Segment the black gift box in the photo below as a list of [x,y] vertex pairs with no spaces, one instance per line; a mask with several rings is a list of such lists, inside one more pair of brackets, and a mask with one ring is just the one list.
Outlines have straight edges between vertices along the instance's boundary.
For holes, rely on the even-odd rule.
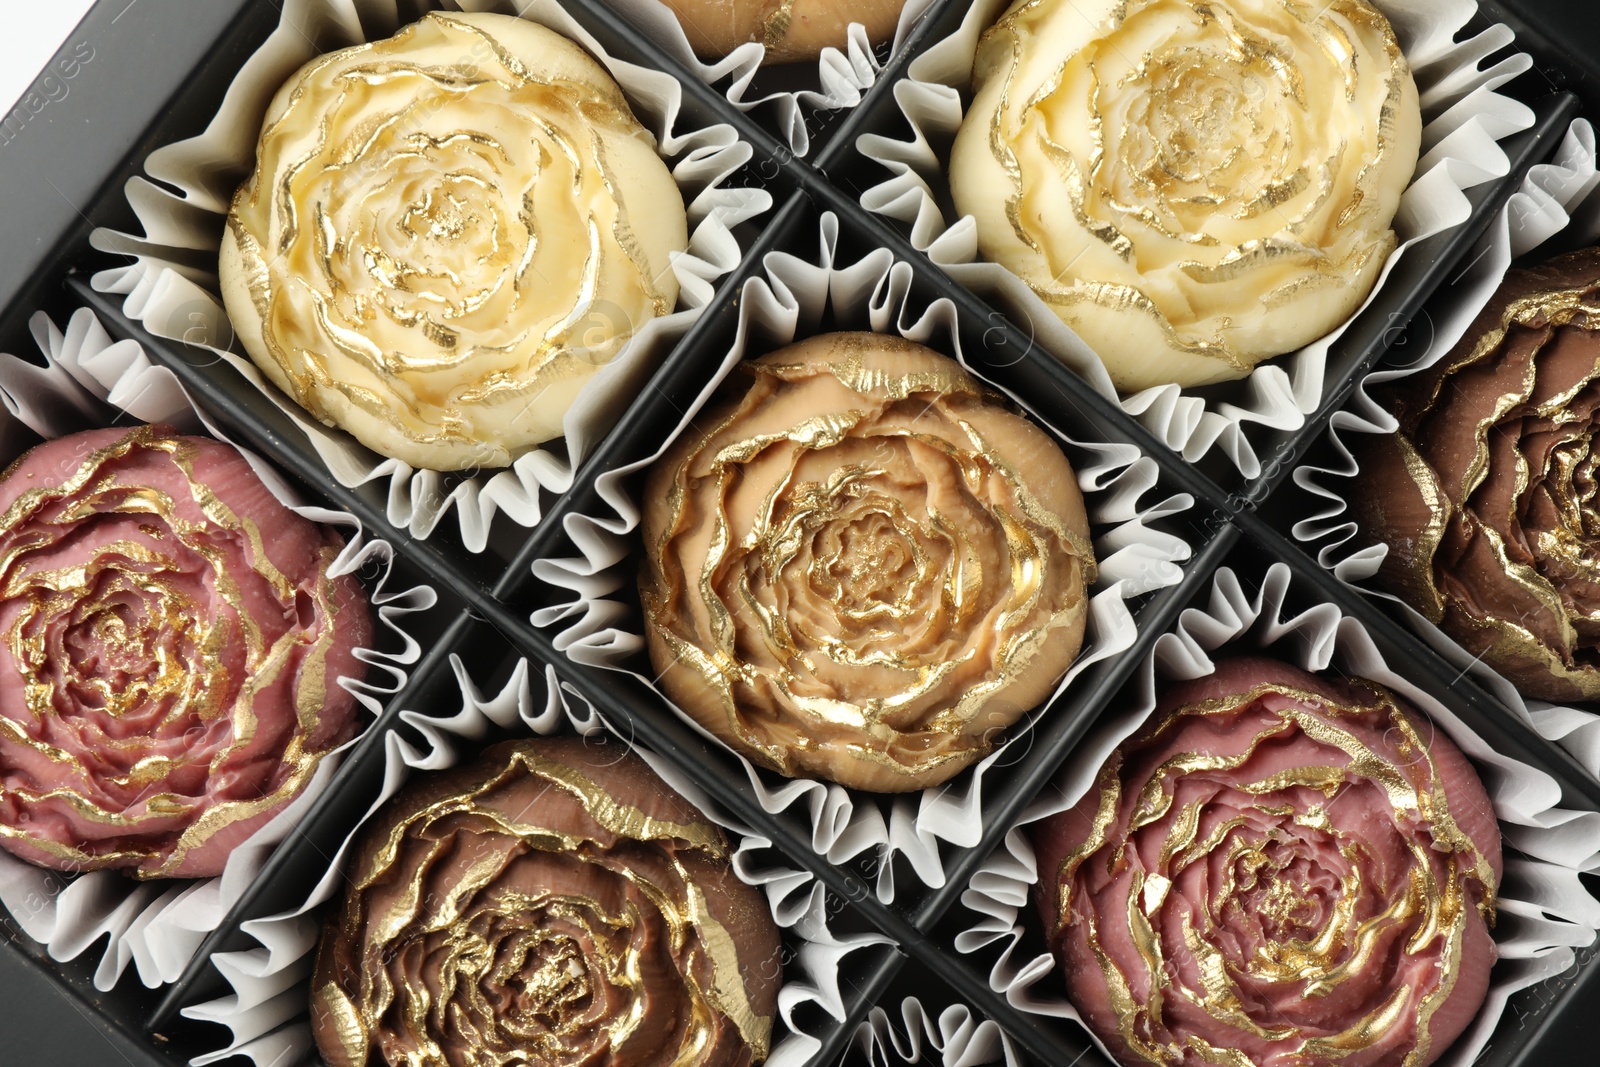
[[[854,146],[863,132],[900,132],[893,86],[911,60],[961,22],[964,0],[934,2],[859,107],[819,117],[809,157],[797,160],[755,113],[737,111],[595,0],[563,0],[563,6],[613,54],[679,75],[688,124],[729,123],[755,151],[742,179],[772,191],[775,207],[754,224],[744,259],[637,399],[532,531],[512,531],[506,552],[469,553],[448,531],[420,541],[389,525],[378,487],[345,488],[330,478],[293,423],[235,374],[219,373],[206,353],[154,337],[87,280],[107,260],[87,247],[91,228],[134,225],[122,189],[152,149],[197,133],[212,117],[223,90],[280,19],[278,5],[245,0],[101,0],[70,37],[21,108],[0,119],[0,248],[0,351],[30,352],[27,318],[42,308],[61,322],[72,308],[90,306],[114,337],[139,340],[153,360],[174,370],[225,433],[268,458],[314,500],[350,512],[398,546],[406,573],[441,590],[442,603],[410,682],[341,767],[332,786],[172,987],[148,992],[127,976],[110,994],[94,991],[88,962],[58,963],[9,924],[0,954],[0,986],[10,993],[12,1029],[0,1046],[0,1063],[175,1065],[223,1043],[219,1030],[182,1019],[179,1009],[227,992],[209,955],[250,945],[240,923],[297,905],[380,786],[385,730],[407,730],[398,713],[454,694],[453,655],[484,680],[502,676],[516,656],[552,666],[561,685],[600,711],[617,729],[694,777],[717,803],[829,889],[850,926],[883,932],[896,944],[849,958],[845,1019],[820,1021],[827,1035],[812,1064],[861,1060],[860,1028],[879,1009],[898,1020],[901,998],[916,995],[930,1012],[958,1003],[999,1024],[1025,1059],[1058,1067],[1104,1062],[1080,1030],[1021,1012],[989,988],[986,961],[954,951],[954,912],[970,877],[1104,709],[1114,704],[1157,638],[1206,590],[1219,565],[1283,561],[1318,596],[1365,624],[1384,653],[1495,746],[1553,774],[1569,807],[1600,811],[1600,783],[1569,755],[1503,714],[1495,700],[1361,595],[1336,580],[1285,536],[1288,477],[1361,378],[1403,334],[1402,326],[1440,289],[1534,164],[1546,160],[1578,113],[1600,114],[1600,77],[1584,38],[1597,32],[1568,5],[1542,0],[1481,3],[1481,22],[1508,21],[1539,66],[1513,90],[1536,109],[1536,127],[1505,142],[1512,172],[1471,191],[1472,219],[1420,247],[1333,351],[1322,405],[1296,432],[1273,431],[1259,451],[1273,461],[1248,481],[1214,461],[1192,466],[1031,343],[1026,330],[950,280],[895,229],[857,203],[875,168]],[[980,369],[1061,429],[1086,439],[1133,444],[1160,466],[1162,486],[1196,500],[1172,525],[1195,549],[1180,584],[1140,598],[1133,608],[1140,634],[1132,649],[1085,672],[986,801],[983,838],[974,848],[945,850],[946,884],[899,893],[891,906],[879,902],[864,864],[835,865],[812,850],[807,826],[761,809],[733,756],[687,727],[651,691],[622,676],[573,663],[529,616],[559,598],[533,578],[532,561],[575,555],[564,520],[597,508],[596,478],[650,452],[700,390],[736,328],[741,287],[775,250],[810,254],[822,213],[838,217],[846,259],[883,247],[911,268],[913,301],[952,300],[962,318],[962,348]],[[1499,1066],[1585,1060],[1585,1008],[1600,1003],[1600,972],[1590,948],[1569,977],[1519,993],[1480,1062]]]

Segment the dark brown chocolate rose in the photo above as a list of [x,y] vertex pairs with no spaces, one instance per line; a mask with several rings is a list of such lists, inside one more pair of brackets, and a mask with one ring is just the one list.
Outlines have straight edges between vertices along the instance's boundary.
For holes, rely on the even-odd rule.
[[489,1067],[531,1062],[558,1067],[745,1067],[765,1059],[780,977],[778,935],[762,896],[733,875],[723,834],[636,757],[605,746],[570,739],[512,742],[491,747],[472,765],[425,779],[392,801],[360,841],[344,903],[325,927],[313,982],[312,1023],[318,1046],[331,1067],[362,1067],[379,1058],[395,1067]]
[[1040,824],[1034,835],[1041,877],[1037,900],[1072,999],[1084,1019],[1123,1063],[1169,1067],[1426,1067],[1463,1031],[1483,1002],[1496,949],[1489,934],[1501,870],[1500,832],[1484,788],[1462,752],[1378,685],[1358,679],[1323,679],[1270,659],[1221,661],[1213,675],[1169,688],[1145,728],[1112,755],[1079,805]]
[[1358,451],[1364,482],[1355,507],[1365,538],[1391,547],[1379,581],[1530,696],[1556,701],[1600,699],[1600,511],[1597,507],[1595,437],[1600,415],[1600,250],[1592,249],[1559,258],[1535,270],[1513,271],[1457,347],[1433,367],[1401,383],[1385,398],[1401,422],[1397,435],[1374,438]]

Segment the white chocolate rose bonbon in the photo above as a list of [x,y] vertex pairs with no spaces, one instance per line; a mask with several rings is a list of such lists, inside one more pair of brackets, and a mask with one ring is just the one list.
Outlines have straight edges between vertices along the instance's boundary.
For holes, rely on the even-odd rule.
[[562,434],[562,419],[583,387],[648,320],[672,310],[679,290],[670,259],[688,243],[681,192],[609,74],[577,45],[543,26],[506,15],[432,13],[389,39],[321,56],[300,70],[274,98],[263,126],[255,173],[235,198],[221,253],[220,273],[227,310],[246,351],[272,382],[324,423],[342,428],[376,452],[428,470],[506,466],[527,450]]
[[1277,0],[1021,0],[984,35],[973,66],[975,96],[951,152],[950,181],[956,208],[975,217],[981,253],[1015,273],[1102,357],[1118,390],[1127,392],[1167,383],[1192,386],[1245,377],[1260,361],[1296,350],[1331,332],[1365,301],[1396,242],[1391,223],[1416,167],[1421,133],[1419,98],[1406,60],[1386,18],[1363,0],[1307,5]]
[[647,560],[641,582],[648,645],[663,690],[704,727],[750,758],[789,776],[812,775],[859,788],[893,793],[944,782],[991,750],[1001,731],[1046,699],[1079,652],[1096,567],[1082,498],[1067,458],[1045,433],[998,402],[951,359],[900,338],[867,333],[821,335],[742,365],[749,385],[736,399],[700,418],[651,471],[643,524]]

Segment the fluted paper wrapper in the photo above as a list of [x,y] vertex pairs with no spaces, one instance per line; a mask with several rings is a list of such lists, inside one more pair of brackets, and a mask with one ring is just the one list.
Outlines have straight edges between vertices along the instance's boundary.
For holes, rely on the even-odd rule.
[[[806,157],[811,149],[810,122],[815,111],[854,108],[878,81],[883,68],[861,23],[850,23],[845,48],[824,48],[815,64],[815,78],[810,87],[786,91],[763,91],[757,83],[764,51],[760,42],[745,42],[722,59],[704,63],[697,57],[675,13],[657,0],[608,0],[605,5],[647,33],[650,39],[709,86],[728,80],[723,96],[741,111],[769,110],[779,128],[779,135],[796,157]],[[934,0],[910,0],[902,8],[889,54],[898,53],[912,29]],[[795,68],[806,67],[802,62],[784,66]]]
[[[629,475],[650,465],[693,421],[728,374],[745,356],[750,337],[759,336],[778,346],[819,333],[822,316],[831,304],[833,330],[865,330],[898,336],[954,353],[966,369],[985,382],[985,359],[1014,362],[1013,353],[962,352],[955,306],[945,298],[919,309],[909,303],[911,268],[882,249],[850,264],[837,258],[838,221],[831,213],[822,217],[813,258],[778,252],[767,258],[765,276],[748,279],[741,296],[737,339],[673,433],[650,458],[602,475],[597,487],[611,514],[569,516],[566,527],[583,558],[535,562],[534,573],[548,584],[572,591],[572,601],[536,613],[535,626],[560,628],[555,645],[578,663],[628,672],[654,688],[654,677],[632,670],[645,646],[643,635],[628,628],[623,601],[637,576],[626,561],[630,544],[637,540],[640,510],[625,484]],[[802,811],[812,827],[812,848],[838,864],[867,853],[876,856],[878,897],[886,902],[894,900],[894,857],[903,856],[922,883],[935,887],[945,884],[941,843],[969,848],[982,837],[985,777],[1002,771],[1026,746],[1031,717],[1008,731],[1012,740],[948,783],[916,793],[882,799],[812,779],[789,779],[758,769],[740,755],[751,788],[767,812]],[[1088,625],[1082,650],[1040,715],[1049,715],[1084,669],[1131,647],[1138,633],[1127,601],[1182,580],[1181,562],[1191,555],[1188,543],[1152,525],[1193,505],[1188,496],[1160,497],[1156,465],[1131,445],[1075,440],[1051,428],[1064,445],[1083,490],[1100,573],[1090,590]],[[704,730],[662,693],[661,700],[704,735]],[[1011,399],[1027,409],[1027,398],[1012,395]],[[1048,429],[1049,419],[1033,412]]]
[[1053,955],[1027,956],[1021,916],[1035,907],[1031,897],[1039,876],[1034,850],[1023,828],[1074,806],[1090,787],[1108,755],[1141,727],[1155,709],[1159,685],[1212,674],[1215,659],[1238,653],[1270,655],[1313,672],[1328,670],[1374,680],[1406,700],[1463,750],[1482,776],[1508,847],[1493,937],[1499,953],[1485,1003],[1468,1029],[1437,1062],[1442,1067],[1468,1067],[1489,1041],[1512,993],[1564,972],[1575,963],[1575,950],[1593,944],[1600,929],[1600,904],[1580,882],[1580,873],[1600,871],[1600,813],[1560,809],[1561,785],[1547,773],[1496,751],[1434,698],[1385,661],[1364,628],[1331,605],[1318,605],[1297,616],[1286,616],[1284,607],[1293,579],[1286,565],[1274,564],[1261,580],[1223,568],[1214,577],[1207,609],[1186,611],[1172,632],[1161,637],[1136,676],[1141,688],[1133,706],[1107,715],[1077,748],[1057,778],[1030,804],[997,853],[978,869],[962,899],[975,921],[956,937],[955,948],[963,954],[1003,946],[988,978],[992,988],[1020,1010],[1082,1022],[1065,995],[1063,980]]
[[1531,253],[1541,257],[1589,245],[1600,238],[1600,167],[1595,130],[1587,119],[1574,122],[1551,161],[1535,166],[1466,260],[1469,265],[1452,287],[1429,304],[1405,350],[1422,353],[1407,367],[1376,370],[1360,381],[1345,409],[1332,416],[1329,433],[1338,462],[1328,467],[1303,466],[1294,472],[1295,482],[1316,497],[1321,507],[1293,527],[1293,534],[1338,578],[1390,603],[1435,651],[1490,690],[1510,712],[1571,752],[1591,773],[1600,774],[1600,715],[1588,710],[1523,698],[1514,686],[1405,603],[1364,583],[1377,574],[1389,550],[1384,544],[1353,550],[1349,544],[1359,531],[1346,497],[1359,486],[1360,470],[1350,451],[1359,434],[1394,434],[1399,424],[1371,395],[1372,388],[1417,374],[1450,353],[1491,299],[1514,260]]
[[309,1022],[310,978],[320,931],[316,909],[337,897],[345,882],[344,867],[362,827],[414,774],[444,770],[472,757],[491,730],[511,731],[520,736],[578,735],[605,744],[628,748],[645,760],[667,783],[728,832],[736,847],[731,863],[741,880],[764,891],[793,958],[787,961],[777,1009],[789,1033],[777,1038],[767,1062],[774,1067],[799,1067],[810,1059],[821,1040],[804,1032],[794,1015],[805,1005],[815,1004],[836,1020],[846,1015],[837,974],[841,961],[856,949],[886,942],[880,935],[834,935],[828,926],[828,904],[823,889],[809,874],[775,864],[771,844],[716,809],[700,790],[670,764],[618,735],[580,696],[562,688],[551,668],[543,667],[545,699],[536,697],[531,672],[541,670],[522,659],[501,691],[487,695],[478,688],[457,659],[452,658],[460,694],[459,708],[438,712],[400,711],[399,718],[423,739],[419,746],[393,730],[384,737],[385,774],[381,794],[330,860],[328,874],[309,891],[303,905],[290,912],[247,922],[241,928],[258,942],[258,948],[213,955],[212,962],[234,990],[229,996],[183,1008],[185,1017],[225,1025],[232,1035],[226,1045],[190,1061],[198,1067],[237,1055],[249,1058],[259,1067],[289,1067],[318,1062]]
[[514,13],[554,30],[583,45],[616,79],[641,122],[650,130],[685,199],[690,227],[689,249],[671,262],[680,290],[678,311],[649,321],[582,389],[563,421],[564,447],[537,447],[503,470],[453,477],[380,456],[343,431],[325,426],[266,381],[250,359],[230,349],[234,336],[220,302],[216,271],[220,235],[236,189],[252,170],[261,123],[272,97],[299,67],[320,53],[388,37],[401,27],[393,5],[359,0],[286,0],[280,24],[231,84],[205,133],[152,152],[143,165],[151,179],[131,178],[125,192],[145,234],[98,230],[91,236],[94,247],[135,257],[134,264],[100,272],[92,280],[98,290],[124,296],[124,312],[154,334],[216,355],[293,419],[334,478],[347,487],[377,481],[386,484],[389,522],[423,539],[453,510],[467,548],[481,552],[487,545],[491,523],[501,513],[522,527],[536,526],[541,516],[541,493],[561,493],[570,486],[574,471],[712,297],[716,280],[736,267],[744,254],[732,228],[771,207],[770,192],[727,185],[730,175],[751,158],[752,149],[725,123],[696,130],[680,129],[681,86],[674,77],[609,56],[554,0],[529,0],[513,5],[492,0],[459,0],[460,10]]
[[[1103,363],[1018,276],[997,264],[979,261],[974,220],[970,216],[948,222],[938,204],[948,198],[947,159],[937,156],[931,145],[948,143],[963,121],[962,94],[970,95],[971,67],[980,36],[1007,7],[1007,0],[976,0],[959,30],[918,57],[894,92],[913,134],[908,140],[869,134],[858,139],[859,150],[894,175],[861,195],[863,207],[909,225],[911,240],[955,279],[1005,309],[1049,351],[1192,463],[1218,448],[1245,478],[1258,477],[1264,460],[1250,439],[1251,426],[1295,430],[1322,404],[1329,350],[1360,313],[1306,348],[1256,366],[1229,402],[1199,390],[1164,384],[1119,398]],[[1515,40],[1503,24],[1468,38],[1462,33],[1477,9],[1476,0],[1372,0],[1391,21],[1414,72],[1423,112],[1422,156],[1393,223],[1400,245],[1390,256],[1363,310],[1383,289],[1396,263],[1418,242],[1464,224],[1472,211],[1464,191],[1509,173],[1510,161],[1498,141],[1534,125],[1531,109],[1496,90],[1533,66],[1529,56],[1518,52],[1485,67],[1484,60]]]
[[[204,938],[255,879],[278,843],[289,835],[328,783],[353,740],[320,762],[307,788],[272,821],[231,852],[221,876],[209,879],[137,882],[116,870],[99,870],[74,877],[35,866],[0,852],[0,900],[23,933],[45,945],[54,960],[72,960],[105,940],[93,981],[97,989],[110,990],[132,962],[145,986],[154,988],[177,980]],[[169,371],[154,365],[134,341],[113,342],[89,310],[79,310],[62,332],[41,313],[30,324],[46,363],[0,354],[0,454],[11,463],[31,432],[48,439],[83,430],[136,422],[162,422],[223,440]],[[347,543],[329,573],[365,573],[379,640],[386,650],[360,649],[355,655],[369,666],[366,679],[339,678],[367,712],[376,717],[388,697],[403,688],[421,649],[404,628],[406,615],[433,607],[437,594],[427,586],[393,589],[394,546],[370,537],[353,515],[305,505],[268,465],[246,450],[239,450],[278,499],[304,518],[339,529]]]
[[916,997],[906,997],[897,1005],[874,1007],[854,1036],[856,1049],[872,1067],[893,1067],[898,1064],[938,1064],[942,1067],[977,1067],[1004,1062],[1012,1066],[1022,1062],[1004,1031],[994,1022],[976,1014],[965,1004],[951,1004],[936,1012]]

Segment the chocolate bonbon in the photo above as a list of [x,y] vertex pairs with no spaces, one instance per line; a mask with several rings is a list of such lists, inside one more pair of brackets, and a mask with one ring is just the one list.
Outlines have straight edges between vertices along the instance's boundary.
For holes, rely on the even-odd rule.
[[998,401],[952,360],[899,337],[850,332],[817,336],[742,365],[743,394],[704,416],[656,464],[648,487],[643,525],[647,562],[641,584],[649,648],[665,691],[704,727],[758,762],[792,776],[811,775],[879,792],[913,790],[946,780],[988,752],[1002,730],[1045,699],[1076,656],[1084,635],[1095,564],[1083,502],[1068,460],[1050,437]]
[[1193,386],[1244,377],[1262,360],[1299,349],[1331,332],[1363,303],[1397,241],[1391,224],[1417,164],[1422,124],[1417,91],[1402,49],[1384,15],[1362,0],[1303,5],[1283,0],[1018,0],[982,38],[973,68],[975,95],[951,152],[950,184],[958,212],[976,217],[979,250],[1016,274],[1102,358],[1117,389],[1128,392],[1168,383]]
[[119,867],[141,878],[219,875],[229,853],[303,791],[322,758],[357,732],[357,699],[342,683],[365,673],[355,651],[371,642],[372,622],[365,594],[354,577],[328,574],[344,543],[333,531],[294,514],[273,496],[240,453],[227,444],[145,426],[89,431],[57,439],[26,452],[0,479],[0,846],[37,864],[74,872]]
[[1327,1065],[1422,1067],[1442,1054],[1478,1012],[1497,953],[1491,934],[1502,867],[1500,831],[1484,787],[1460,749],[1386,690],[1367,680],[1316,676],[1271,659],[1220,660],[1212,675],[1167,687],[1148,722],[1110,757],[1077,807],[1043,822],[1032,833],[1041,871],[1037,902],[1073,1002],[1087,1023],[1124,1064],[1272,1067]]
[[344,901],[325,927],[312,984],[312,1024],[319,1048],[330,1067],[362,1067],[380,1060],[398,1067],[486,1067],[514,1062],[699,1067],[747,1067],[766,1059],[782,972],[777,932],[761,894],[734,877],[725,836],[631,753],[577,739],[508,742],[492,746],[470,765],[426,776],[390,802],[359,840]]
[[586,383],[650,320],[673,310],[679,289],[670,258],[687,247],[687,218],[673,177],[609,73],[572,41],[538,24],[505,15],[432,13],[388,39],[331,53],[306,64],[276,95],[263,126],[254,174],[233,200],[219,269],[228,313],[246,351],[271,382],[322,422],[342,428],[376,452],[418,468],[444,470],[507,466],[534,446],[563,435],[563,418]]

